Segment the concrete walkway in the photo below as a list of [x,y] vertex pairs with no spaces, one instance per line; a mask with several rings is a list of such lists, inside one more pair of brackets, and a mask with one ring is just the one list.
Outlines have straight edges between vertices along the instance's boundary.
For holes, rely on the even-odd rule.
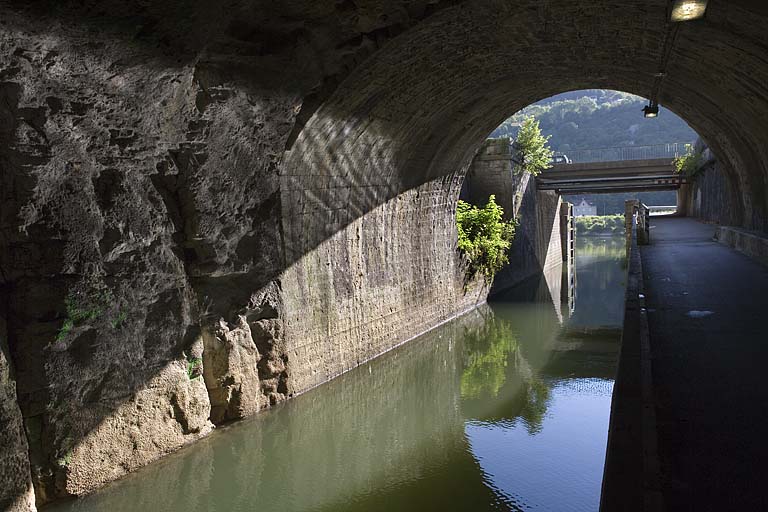
[[641,247],[650,334],[662,490],[666,511],[749,511],[768,510],[768,313],[768,269],[733,250],[712,240],[714,227],[690,219],[653,217],[650,246]]

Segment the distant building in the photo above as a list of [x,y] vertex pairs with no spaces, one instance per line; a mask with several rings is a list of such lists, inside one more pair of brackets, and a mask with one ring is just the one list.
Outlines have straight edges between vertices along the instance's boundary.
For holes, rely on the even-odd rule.
[[593,204],[588,202],[583,198],[580,203],[574,206],[573,210],[574,216],[578,217],[583,216],[593,216],[597,215],[597,206]]

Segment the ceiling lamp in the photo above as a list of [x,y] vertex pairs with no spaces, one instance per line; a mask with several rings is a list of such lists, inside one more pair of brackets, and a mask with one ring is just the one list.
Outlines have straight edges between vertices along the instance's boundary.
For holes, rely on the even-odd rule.
[[674,22],[680,22],[693,20],[701,18],[704,16],[707,6],[708,0],[675,0],[671,12],[671,20]]
[[658,117],[659,109],[658,105],[655,101],[651,101],[649,105],[645,106],[642,110],[645,118],[654,118]]

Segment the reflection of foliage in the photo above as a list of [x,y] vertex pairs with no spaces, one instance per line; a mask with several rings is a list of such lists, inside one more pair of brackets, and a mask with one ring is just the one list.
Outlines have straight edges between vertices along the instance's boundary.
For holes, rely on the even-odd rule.
[[503,221],[503,209],[495,201],[495,196],[491,194],[485,207],[479,208],[463,201],[459,200],[456,214],[458,237],[458,247],[465,255],[469,262],[469,272],[472,276],[479,270],[489,282],[498,270],[508,262],[508,251],[515,232],[515,221]]
[[523,408],[519,415],[525,420],[528,432],[533,435],[541,432],[543,424],[543,420],[548,408],[550,395],[550,390],[546,382],[534,375],[525,382],[525,399]]
[[579,256],[577,256],[580,262],[586,262],[624,259],[626,255],[626,251],[625,240],[623,236],[617,236],[608,238],[577,238],[577,246],[576,251]]
[[600,234],[622,234],[625,230],[625,219],[624,215],[618,214],[619,215],[596,216],[580,216],[574,218],[574,224],[577,234],[581,235]]
[[465,338],[465,350],[468,354],[465,360],[465,367],[461,379],[461,398],[479,398],[485,396],[495,397],[506,380],[506,369],[510,353],[518,350],[518,345],[510,326],[508,322],[494,320],[489,321],[484,328],[467,334]]
[[[510,323],[492,315],[481,328],[465,332],[464,340],[464,367],[460,383],[461,398],[468,401],[466,405],[471,409],[475,408],[474,417],[487,421],[520,417],[524,422],[527,430],[531,435],[540,433],[549,403],[550,391],[547,382],[541,379],[522,354],[518,341]],[[506,388],[510,392],[500,396],[501,390],[510,378],[514,386]],[[493,409],[497,411],[488,415]]]

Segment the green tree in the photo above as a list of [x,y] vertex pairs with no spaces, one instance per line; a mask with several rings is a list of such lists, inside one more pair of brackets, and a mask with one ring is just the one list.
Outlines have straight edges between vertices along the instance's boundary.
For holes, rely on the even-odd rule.
[[515,221],[503,221],[503,208],[496,203],[494,194],[490,196],[485,207],[480,208],[460,200],[457,206],[457,215],[458,247],[465,255],[469,264],[468,273],[473,277],[479,270],[489,282],[498,270],[508,262],[508,253],[515,231]]
[[677,173],[681,174],[688,177],[694,177],[701,171],[703,160],[701,154],[696,152],[692,144],[685,144],[686,152],[684,155],[675,158],[673,164]]
[[536,175],[546,168],[550,167],[550,161],[553,154],[548,145],[549,136],[546,137],[541,134],[539,123],[534,117],[527,117],[520,126],[514,145],[518,158],[521,171],[530,173]]

